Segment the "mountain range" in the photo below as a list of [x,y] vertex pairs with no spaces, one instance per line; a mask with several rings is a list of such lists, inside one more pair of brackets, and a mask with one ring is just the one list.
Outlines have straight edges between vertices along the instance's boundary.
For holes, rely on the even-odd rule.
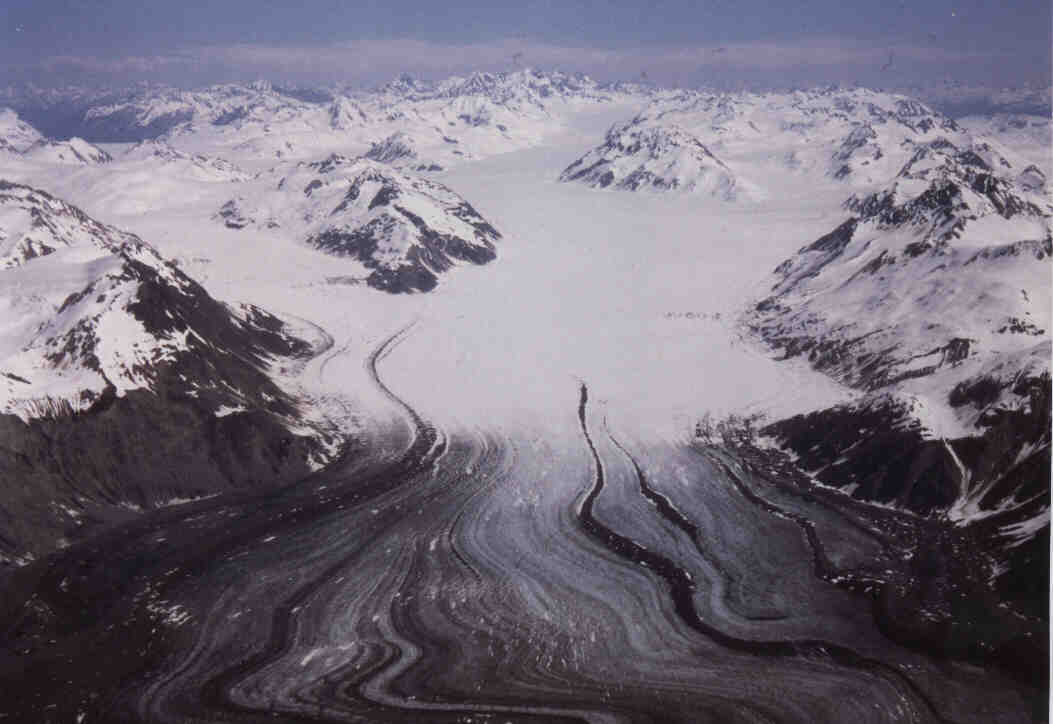
[[[140,511],[245,487],[300,481],[355,442],[310,407],[296,377],[325,352],[326,362],[377,341],[379,320],[445,319],[458,361],[471,361],[463,336],[521,323],[511,318],[465,330],[450,309],[484,307],[463,279],[523,264],[524,288],[501,291],[521,308],[558,309],[546,323],[572,352],[586,311],[626,346],[614,369],[664,352],[633,349],[634,297],[594,300],[584,287],[576,300],[553,302],[551,281],[583,268],[596,275],[636,250],[633,284],[690,305],[695,290],[654,277],[646,234],[680,233],[676,254],[707,261],[713,247],[736,238],[744,276],[758,285],[726,320],[711,311],[669,315],[720,322],[720,334],[839,386],[846,400],[767,417],[751,437],[752,452],[787,464],[805,490],[917,519],[969,539],[991,567],[990,586],[1019,616],[1036,618],[1048,577],[1053,210],[1049,193],[1049,118],[1015,114],[955,119],[907,95],[861,88],[734,94],[595,82],[584,76],[523,70],[427,82],[404,75],[372,91],[285,88],[263,83],[182,90],[154,87],[100,96],[64,91],[84,109],[73,125],[82,137],[48,138],[9,110],[0,116],[0,474],[24,485],[0,500],[0,560],[20,565]],[[548,164],[541,188],[595,212],[593,240],[560,217],[512,213],[498,201],[519,188],[507,166],[532,150]],[[619,248],[603,234],[612,204],[632,211],[617,217],[638,234],[638,249]],[[339,309],[344,347],[306,318],[320,305]],[[525,230],[559,241],[559,252],[530,264]],[[562,348],[544,360],[508,360],[501,364],[545,367],[563,361]],[[348,383],[341,404],[352,409],[369,395]],[[429,360],[423,360],[408,381],[429,385]],[[675,222],[702,210],[706,222],[679,226]],[[484,370],[502,380],[513,378],[496,364]],[[254,294],[252,305],[233,300],[242,290]],[[782,262],[754,270],[753,258]]]

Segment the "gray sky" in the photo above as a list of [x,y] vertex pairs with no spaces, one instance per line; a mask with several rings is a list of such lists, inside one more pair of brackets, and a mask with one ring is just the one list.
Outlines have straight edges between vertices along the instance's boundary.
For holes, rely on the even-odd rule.
[[29,80],[48,85],[82,81],[112,83],[149,79],[187,85],[262,77],[278,81],[365,84],[379,83],[403,71],[432,77],[470,70],[506,70],[519,64],[587,72],[601,79],[647,77],[662,84],[773,85],[848,82],[893,86],[954,80],[998,86],[1050,82],[1051,9],[1049,0],[925,0],[921,2],[858,0],[671,0],[652,3],[586,0],[523,0],[503,6],[479,0],[364,1],[312,0],[284,3],[259,0],[0,0],[0,84]]

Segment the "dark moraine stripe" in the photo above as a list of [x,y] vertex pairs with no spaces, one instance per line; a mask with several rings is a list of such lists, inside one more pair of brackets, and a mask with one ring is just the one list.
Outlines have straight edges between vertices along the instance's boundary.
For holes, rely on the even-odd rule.
[[935,708],[928,696],[910,679],[897,669],[880,661],[869,659],[846,647],[816,639],[772,641],[740,639],[711,626],[701,619],[694,605],[695,584],[687,572],[668,558],[645,548],[635,541],[619,534],[598,520],[594,514],[594,505],[606,482],[603,464],[589,432],[586,418],[588,398],[587,384],[581,383],[578,414],[581,431],[594,461],[595,469],[593,484],[580,506],[577,516],[585,532],[617,555],[653,572],[667,583],[676,613],[688,627],[731,651],[767,657],[827,658],[835,664],[883,678],[907,691],[919,705],[919,713],[930,721],[948,722]]

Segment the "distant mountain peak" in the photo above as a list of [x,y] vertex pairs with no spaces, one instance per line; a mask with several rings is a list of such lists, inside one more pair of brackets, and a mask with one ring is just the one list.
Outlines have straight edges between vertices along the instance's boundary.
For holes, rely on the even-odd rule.
[[659,123],[640,117],[628,122],[617,124],[608,131],[603,143],[567,167],[559,177],[563,182],[581,182],[594,187],[627,190],[651,189],[661,191],[675,190],[702,193],[730,200],[744,193],[748,196],[755,192],[746,185],[741,184],[735,173],[695,136],[675,124]]

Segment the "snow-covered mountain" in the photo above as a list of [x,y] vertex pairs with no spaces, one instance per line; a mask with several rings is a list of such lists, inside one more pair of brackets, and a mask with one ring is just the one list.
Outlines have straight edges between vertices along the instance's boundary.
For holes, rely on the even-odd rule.
[[647,123],[644,118],[616,125],[608,131],[604,143],[575,161],[562,172],[560,180],[566,182],[579,181],[593,187],[627,190],[651,189],[696,192],[731,200],[743,195],[751,196],[756,190],[740,182],[735,173],[696,138],[676,125]]
[[895,98],[891,104],[880,105],[876,103],[854,104],[842,95],[839,106],[852,120],[852,128],[842,139],[832,156],[831,171],[835,178],[869,182],[880,181],[895,171],[915,145],[928,143],[938,138],[962,141],[961,128],[952,120],[942,116],[921,103],[910,99]]
[[43,136],[32,126],[19,118],[18,114],[9,109],[0,109],[0,152],[6,151],[20,154],[43,140]]
[[1028,471],[1049,457],[1048,419],[1051,345],[1051,219],[1053,212],[1042,172],[1021,160],[1012,161],[980,137],[957,144],[945,139],[911,145],[913,155],[885,188],[846,201],[849,216],[840,226],[802,249],[775,270],[771,292],[746,317],[751,329],[787,357],[806,355],[812,365],[867,393],[853,405],[774,425],[771,432],[823,480],[869,497],[926,512],[937,511],[965,525],[997,515],[1037,532],[1049,511],[1035,505]]
[[564,170],[561,181],[579,180],[594,186],[630,189],[647,188],[696,190],[725,199],[779,197],[805,181],[826,188],[834,182],[860,189],[874,188],[889,181],[911,157],[915,147],[943,138],[959,144],[967,141],[969,135],[956,124],[918,101],[894,94],[861,89],[820,89],[785,93],[735,94],[685,91],[675,94],[655,94],[647,108],[630,121],[613,125],[603,142]]
[[465,77],[455,76],[436,82],[424,81],[405,74],[379,88],[377,92],[382,96],[416,101],[434,99],[468,97],[484,98],[496,105],[521,110],[530,107],[543,110],[553,103],[563,101],[610,100],[611,91],[587,76],[556,71],[547,72],[528,68],[509,72],[477,72]]
[[310,160],[334,151],[358,156],[396,136],[416,157],[401,164],[413,168],[446,168],[471,160],[538,145],[544,138],[562,130],[568,113],[581,108],[645,97],[623,89],[604,88],[586,76],[529,70],[506,73],[479,73],[432,83],[403,77],[370,92],[356,92],[335,89],[310,91],[284,88],[261,82],[245,85],[218,85],[192,91],[148,86],[109,96],[77,98],[87,105],[75,130],[86,138],[113,141],[139,141],[163,136],[175,148],[186,153],[222,157],[255,170],[276,160]]
[[369,270],[365,280],[372,287],[391,292],[429,291],[437,285],[438,276],[458,262],[484,264],[496,258],[495,243],[501,236],[470,204],[444,185],[367,158],[353,159],[334,154],[321,161],[278,167],[263,177],[267,185],[226,202],[214,217],[230,228],[280,229],[282,233],[332,255],[352,258]]
[[522,114],[544,113],[561,101],[610,101],[611,93],[586,76],[531,70],[523,70],[507,73],[476,73],[466,77],[452,77],[439,82],[427,82],[403,76],[371,92],[350,94],[337,91],[325,91],[314,94],[295,93],[262,81],[247,85],[227,84],[189,91],[166,88],[148,88],[124,98],[93,106],[84,114],[87,127],[123,128],[132,136],[158,135],[180,127],[199,129],[206,126],[243,128],[253,124],[281,124],[290,120],[307,121],[320,112],[325,124],[334,130],[350,131],[372,123],[383,114],[377,112],[397,104],[409,109],[422,104],[449,107],[476,125],[486,125],[495,109]]
[[641,101],[644,96],[604,88],[587,76],[526,69],[507,73],[475,73],[466,77],[452,77],[435,84],[404,76],[356,99],[375,120],[369,141],[378,145],[396,133],[400,143],[414,151],[414,167],[435,165],[446,167],[504,152],[535,146],[564,129],[567,116],[577,110],[632,100]]
[[[195,91],[144,88],[94,104],[86,119],[111,130],[122,125],[133,137],[154,136],[102,166],[81,165],[68,185],[56,162],[22,152],[48,143],[11,115],[5,116],[9,151],[20,178],[53,178],[80,203],[132,221],[163,208],[225,245],[239,238],[291,242],[334,254],[349,271],[338,276],[389,291],[427,291],[456,262],[482,264],[494,258],[498,232],[464,198],[421,173],[455,177],[471,162],[578,134],[568,121],[575,113],[625,109],[627,120],[613,125],[599,144],[562,172],[561,180],[627,190],[682,191],[716,199],[746,201],[746,209],[777,207],[792,235],[795,206],[805,202],[823,218],[843,212],[829,232],[778,267],[770,293],[748,317],[754,330],[791,357],[807,353],[816,367],[877,398],[882,395],[932,436],[976,435],[990,414],[973,404],[950,405],[950,391],[973,389],[980,378],[998,376],[1000,410],[1025,410],[1032,388],[1007,383],[1023,369],[1030,380],[1048,342],[1049,169],[1020,150],[1022,132],[1035,149],[1044,129],[1017,121],[960,124],[907,96],[882,91],[828,88],[774,93],[668,91],[630,84],[601,85],[583,76],[525,70],[427,82],[405,76],[367,93],[290,91],[264,83],[215,86]],[[37,234],[16,253],[23,260],[63,243],[59,229]]]
[[159,211],[165,207],[192,204],[215,193],[226,196],[230,191],[214,189],[220,184],[239,183],[251,180],[251,175],[236,165],[220,157],[186,153],[174,148],[162,139],[143,141],[130,147],[112,148],[114,155],[79,138],[60,141],[44,138],[30,126],[8,114],[9,127],[15,126],[17,133],[10,134],[22,140],[0,151],[4,158],[3,175],[8,179],[59,189],[79,203],[87,204],[111,218]]
[[969,116],[959,120],[960,125],[973,134],[994,140],[1003,146],[1008,147],[1044,172],[1048,178],[1053,172],[1053,122],[1049,115],[1045,116],[1003,113],[991,116]]
[[422,162],[417,149],[417,144],[412,136],[404,132],[398,131],[383,139],[372,144],[369,150],[365,153],[364,157],[399,168],[410,168],[417,171],[439,171],[443,170],[441,166],[435,163]]
[[359,104],[349,97],[337,97],[328,106],[329,125],[332,129],[348,131],[369,123],[369,118],[365,111]]
[[888,187],[845,203],[852,217],[777,268],[771,296],[759,303],[752,323],[769,341],[795,354],[817,347],[830,350],[828,354],[816,351],[813,361],[854,386],[873,390],[971,355],[1005,352],[1049,333],[1050,218],[1053,208],[1047,198],[1043,175],[1033,165],[1021,170],[981,140],[962,148],[942,139],[919,147]]
[[[1053,212],[1044,171],[999,141],[973,134],[918,107],[897,102],[883,125],[857,123],[830,160],[831,135],[815,148],[823,153],[801,151],[803,173],[857,190],[843,203],[842,222],[777,266],[769,281],[770,289],[745,315],[746,326],[784,359],[804,358],[815,368],[860,391],[852,401],[775,421],[760,430],[764,439],[783,451],[812,484],[835,488],[859,500],[884,504],[933,518],[970,540],[969,547],[990,568],[978,585],[996,593],[1006,608],[1032,611],[1048,586],[1049,484],[1051,399]],[[902,613],[921,609],[940,621],[941,594],[916,599],[912,583],[888,596],[902,610],[888,614],[895,628]],[[850,172],[831,175],[828,160],[845,163]],[[930,575],[920,563],[914,571],[918,581]],[[880,168],[895,170],[878,184]]]
[[159,167],[179,175],[205,181],[219,181],[238,182],[250,180],[251,176],[234,164],[221,158],[208,157],[200,154],[192,155],[177,150],[162,139],[141,141],[125,151],[121,156],[122,161],[139,162],[155,168]]
[[[215,407],[250,404],[281,415],[294,413],[289,398],[261,376],[269,355],[305,353],[308,344],[283,332],[283,324],[259,310],[230,308],[212,299],[201,287],[136,236],[96,221],[77,208],[33,187],[2,182],[0,195],[0,260],[5,308],[18,314],[5,315],[0,412],[28,419],[55,408],[78,414],[110,394],[121,396],[134,389],[151,389],[171,367],[229,369],[230,378],[181,376],[187,392]],[[259,387],[235,382],[238,377],[250,379]],[[220,364],[216,354],[230,358]]]
[[155,137],[182,125],[197,127],[210,125],[221,126],[273,122],[295,117],[310,108],[322,107],[315,99],[305,100],[297,94],[288,92],[267,82],[261,81],[245,85],[227,84],[191,91],[160,87],[148,87],[124,97],[90,107],[84,112],[84,124],[89,133],[102,137],[125,140]]
[[98,239],[116,246],[132,237],[93,220],[78,209],[48,195],[26,187],[5,182],[2,188],[0,226],[0,268],[5,269],[21,266],[30,260],[48,255],[58,250],[83,245],[86,239]]
[[[33,187],[0,181],[0,441],[0,469],[22,481],[0,501],[6,546],[38,554],[53,548],[60,534],[70,538],[84,521],[71,520],[89,512],[102,520],[118,507],[147,508],[171,498],[187,498],[239,485],[299,477],[326,459],[320,433],[306,422],[295,398],[275,382],[271,370],[278,363],[289,366],[314,353],[317,334],[294,327],[256,307],[223,305],[138,237],[92,219],[77,208]],[[62,469],[79,470],[73,481],[62,475]]]
[[17,114],[9,109],[0,110],[0,152],[24,158],[35,163],[67,165],[94,165],[106,163],[112,160],[109,154],[96,146],[78,137],[60,141],[46,138],[33,127],[19,118]]
[[41,140],[24,151],[24,155],[32,161],[66,165],[93,165],[111,162],[113,158],[106,152],[94,145],[87,142],[80,138],[75,137],[65,141]]

